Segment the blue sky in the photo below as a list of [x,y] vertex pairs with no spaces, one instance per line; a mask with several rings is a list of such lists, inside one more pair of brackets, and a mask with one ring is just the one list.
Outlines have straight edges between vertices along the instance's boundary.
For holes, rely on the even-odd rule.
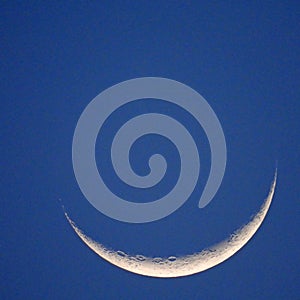
[[[299,281],[300,272],[299,249],[299,107],[299,5],[296,1],[240,2],[199,2],[171,1],[161,2],[132,1],[70,2],[11,2],[1,3],[0,35],[1,39],[0,64],[2,80],[1,91],[1,215],[0,222],[2,230],[0,267],[1,271],[0,299],[292,299],[300,299]],[[227,142],[228,156],[226,172],[221,187],[213,201],[204,209],[197,209],[197,193],[172,215],[157,222],[136,225],[116,221],[101,214],[84,198],[76,182],[72,166],[71,149],[74,130],[78,119],[85,106],[101,91],[121,81],[144,76],[166,77],[185,83],[200,93],[209,102],[221,122]],[[111,248],[154,256],[183,255],[199,250],[221,240],[245,223],[256,213],[267,194],[275,171],[278,160],[278,185],[271,208],[262,226],[250,242],[239,252],[221,265],[202,273],[178,279],[162,279],[142,277],[117,268],[104,261],[86,247],[74,233],[64,217],[61,207],[62,202],[73,219],[91,236]],[[208,150],[203,144],[203,177],[198,188],[202,187],[209,168]]]

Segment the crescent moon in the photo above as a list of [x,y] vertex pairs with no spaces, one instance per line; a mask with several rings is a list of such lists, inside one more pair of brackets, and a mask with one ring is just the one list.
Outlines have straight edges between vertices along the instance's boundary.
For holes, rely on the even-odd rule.
[[121,251],[115,251],[107,249],[106,247],[89,237],[80,229],[76,225],[65,211],[65,215],[69,223],[79,237],[88,247],[105,260],[118,267],[134,273],[146,276],[166,278],[179,277],[186,276],[205,271],[223,262],[232,256],[244,246],[254,235],[261,225],[268,211],[272,201],[276,185],[277,175],[277,169],[268,195],[257,214],[245,225],[241,227],[223,241],[199,252],[194,254],[179,257],[171,256],[167,258],[158,258],[146,257],[142,255],[136,255],[134,256],[128,255]]

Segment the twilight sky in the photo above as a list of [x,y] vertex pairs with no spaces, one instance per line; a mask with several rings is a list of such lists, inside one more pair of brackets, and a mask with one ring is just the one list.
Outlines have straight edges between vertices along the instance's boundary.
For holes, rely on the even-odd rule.
[[[234,2],[139,1],[59,2],[10,1],[0,4],[1,72],[1,190],[0,295],[0,299],[300,299],[299,219],[299,149],[300,79],[299,68],[299,5],[296,1]],[[78,118],[88,103],[103,90],[122,81],[145,76],[165,77],[185,83],[205,97],[217,115],[222,125],[227,145],[227,167],[221,187],[211,203],[201,210],[197,205],[209,172],[209,148],[204,133],[199,129],[199,145],[201,161],[200,179],[193,194],[181,208],[166,218],[146,224],[133,224],[116,221],[100,213],[85,198],[77,185],[72,166],[72,139]],[[104,261],[83,244],[65,219],[61,205],[65,206],[72,219],[94,239],[113,249],[121,249],[131,254],[142,253],[148,256],[184,255],[198,251],[223,239],[250,219],[259,209],[268,192],[278,162],[278,181],[274,199],[266,219],[252,240],[239,252],[224,263],[207,271],[188,277],[173,279],[148,278],[124,271]],[[154,143],[151,137],[142,145],[147,152],[159,144],[169,156],[169,176],[167,181],[142,201],[148,201],[165,192],[176,180],[178,169],[177,152],[163,140]],[[138,144],[134,165],[138,171],[143,172],[141,165],[145,157]],[[96,159],[99,166],[103,156],[98,142],[96,148]],[[142,108],[138,107],[128,112],[138,114]],[[111,123],[114,127],[121,119],[115,119]],[[197,127],[190,123],[191,130],[197,132]],[[117,183],[105,173],[112,185]],[[140,197],[132,197],[133,201],[141,201]],[[118,186],[117,192],[126,193]]]

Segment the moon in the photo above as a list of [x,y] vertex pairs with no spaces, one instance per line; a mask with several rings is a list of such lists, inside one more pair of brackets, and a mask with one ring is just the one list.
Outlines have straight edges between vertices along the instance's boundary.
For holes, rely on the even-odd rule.
[[171,256],[167,258],[153,257],[148,257],[141,255],[132,256],[120,251],[116,251],[108,249],[104,246],[86,235],[81,229],[77,227],[73,220],[65,213],[67,220],[78,236],[88,247],[105,260],[118,267],[137,274],[153,277],[169,278],[186,276],[205,271],[223,262],[232,256],[242,248],[254,235],[261,225],[266,216],[271,204],[276,186],[277,176],[277,169],[268,195],[257,214],[246,224],[238,229],[226,239],[208,248],[196,253],[179,257]]

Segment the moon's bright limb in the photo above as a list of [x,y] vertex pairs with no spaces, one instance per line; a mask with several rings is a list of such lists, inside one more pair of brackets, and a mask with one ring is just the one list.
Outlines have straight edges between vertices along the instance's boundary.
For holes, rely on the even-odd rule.
[[158,258],[146,257],[142,255],[130,256],[121,251],[115,251],[107,249],[101,244],[95,241],[83,233],[75,224],[65,212],[65,216],[76,233],[85,244],[101,257],[111,263],[125,270],[142,275],[156,277],[163,277],[168,278],[186,276],[201,272],[218,265],[232,256],[246,244],[256,232],[261,225],[269,209],[274,194],[277,177],[277,171],[276,171],[269,193],[263,204],[257,214],[248,223],[237,230],[229,237],[223,241],[209,248],[197,253],[180,257],[171,256],[167,258]]

